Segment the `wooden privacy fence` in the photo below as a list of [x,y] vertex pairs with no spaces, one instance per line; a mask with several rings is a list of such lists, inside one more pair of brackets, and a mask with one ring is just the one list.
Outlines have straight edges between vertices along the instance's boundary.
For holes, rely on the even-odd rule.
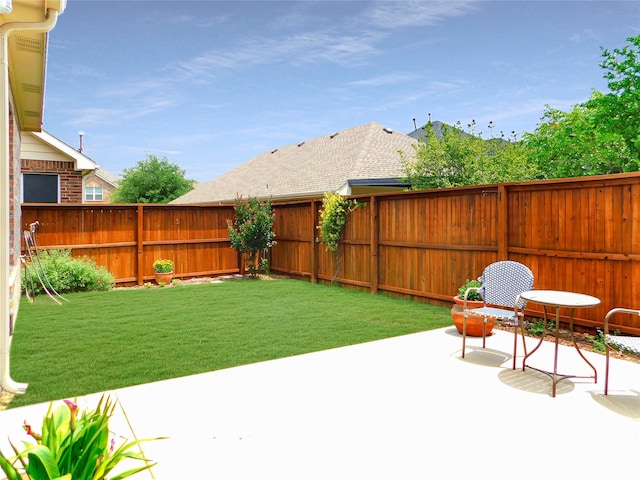
[[144,205],[71,205],[31,204],[22,206],[22,226],[27,230],[32,222],[38,221],[36,240],[40,249],[71,249],[74,257],[88,256],[109,270],[119,284],[140,284],[153,278],[153,263],[155,259],[164,258],[173,260],[176,277],[183,278],[237,273],[239,264],[236,252],[231,249],[225,220],[234,216],[233,206],[202,207],[196,206]]
[[[640,268],[640,174],[628,174],[361,196],[354,197],[366,205],[355,209],[347,222],[338,258],[332,256],[316,241],[321,199],[274,203],[276,244],[271,253],[271,270],[320,282],[335,281],[368,291],[405,295],[437,303],[451,304],[451,298],[466,279],[478,277],[488,263],[507,259],[522,262],[533,270],[536,289],[568,290],[593,295],[603,300],[599,307],[576,311],[576,323],[585,327],[600,327],[608,309],[620,306],[639,308]],[[74,256],[88,255],[111,271],[119,283],[140,283],[151,276],[153,259],[169,258],[175,261],[177,277],[217,275],[240,271],[240,259],[230,247],[225,221],[234,216],[233,205],[93,205],[23,205],[23,225],[39,220],[38,243],[41,248],[72,248]],[[623,332],[640,333],[640,318],[621,315],[618,326]],[[541,316],[541,307],[530,303],[528,313]]]

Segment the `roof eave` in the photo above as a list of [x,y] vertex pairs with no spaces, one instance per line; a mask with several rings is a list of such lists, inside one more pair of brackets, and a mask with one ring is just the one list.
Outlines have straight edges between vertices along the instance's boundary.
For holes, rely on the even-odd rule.
[[[40,131],[43,123],[47,49],[48,33],[22,30],[17,30],[8,37],[8,51],[11,59],[9,73],[9,77],[16,116],[21,130],[26,131]],[[66,6],[66,0],[13,0],[11,12],[0,16],[0,24],[13,23],[35,24],[44,22],[47,18],[48,10],[54,10],[61,14]]]
[[91,159],[68,145],[47,132],[43,130],[39,132],[30,132],[36,137],[65,156],[73,160],[76,170],[89,171],[95,171],[99,166]]

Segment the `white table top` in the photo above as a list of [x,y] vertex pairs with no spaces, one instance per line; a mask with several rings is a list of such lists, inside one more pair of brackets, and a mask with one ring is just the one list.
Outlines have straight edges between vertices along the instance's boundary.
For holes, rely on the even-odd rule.
[[582,308],[591,307],[601,304],[600,299],[589,295],[572,292],[551,290],[530,290],[521,293],[521,298],[536,303],[552,306]]

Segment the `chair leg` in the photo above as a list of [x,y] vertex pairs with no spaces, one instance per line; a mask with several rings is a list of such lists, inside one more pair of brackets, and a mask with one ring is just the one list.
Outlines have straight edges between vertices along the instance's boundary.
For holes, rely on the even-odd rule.
[[462,343],[462,358],[466,357],[465,356],[466,342],[466,326],[467,328],[466,320],[466,316],[464,316],[463,319],[463,330],[462,334],[463,338]]
[[608,396],[608,389],[609,369],[609,349],[608,345],[605,340],[606,359],[605,364],[605,381],[604,394]]
[[523,372],[525,370],[524,363],[524,358],[526,358],[528,354],[526,346],[526,340],[524,324],[524,320],[523,319],[523,323],[519,324],[523,345],[523,350],[524,354],[523,359],[523,364],[522,368]]
[[518,327],[516,324],[514,327],[514,339],[513,358],[513,364],[512,369],[515,370],[516,368],[517,345],[517,339]]
[[483,335],[483,342],[482,347],[483,349],[486,348],[486,316],[483,320],[483,327],[482,331]]

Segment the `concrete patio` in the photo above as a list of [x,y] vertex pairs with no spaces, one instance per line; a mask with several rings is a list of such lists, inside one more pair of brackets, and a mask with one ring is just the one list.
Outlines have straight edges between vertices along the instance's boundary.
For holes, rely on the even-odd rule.
[[[551,378],[536,371],[511,370],[512,333],[496,331],[482,351],[480,339],[470,339],[465,360],[460,359],[461,337],[452,326],[437,330],[117,390],[111,393],[121,401],[110,425],[115,432],[130,439],[163,436],[170,438],[142,444],[147,457],[159,463],[150,471],[132,478],[179,479],[534,479],[606,479],[635,477],[640,435],[640,364],[612,358],[609,396],[604,397],[604,355],[584,353],[597,369],[600,381],[570,379],[559,382],[557,397],[551,398]],[[39,428],[48,403],[0,411],[0,449],[9,454],[7,436],[16,443],[28,439],[21,427],[25,419]],[[587,375],[590,371],[571,347],[560,346],[559,371]],[[549,368],[553,355],[553,344],[547,341],[530,361],[538,367]],[[94,408],[98,394],[81,398],[79,404]]]

